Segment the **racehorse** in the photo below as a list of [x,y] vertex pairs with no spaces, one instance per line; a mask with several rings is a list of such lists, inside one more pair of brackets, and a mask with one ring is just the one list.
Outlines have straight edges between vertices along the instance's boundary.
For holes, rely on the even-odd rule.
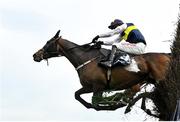
[[[107,69],[98,65],[98,63],[103,55],[100,50],[103,50],[98,48],[94,48],[88,44],[83,45],[79,45],[62,38],[63,37],[59,36],[60,31],[58,31],[53,38],[52,38],[45,44],[43,48],[39,50],[33,55],[34,61],[39,62],[44,59],[46,60],[53,57],[65,56],[72,64],[76,69],[78,73],[82,87],[82,88],[75,92],[75,99],[81,103],[87,108],[93,108],[97,110],[111,110],[116,109],[119,107],[118,105],[113,107],[105,106],[98,107],[91,104],[82,99],[80,95],[85,93],[89,93],[93,92],[93,95],[101,95],[103,91],[107,89],[114,90],[122,90],[133,86],[144,81],[154,83],[162,81],[165,79],[166,71],[169,65],[170,59],[170,55],[163,53],[149,53],[138,55],[132,57],[132,63],[127,66],[116,66],[111,69],[111,73],[110,80],[108,80],[107,75]],[[102,49],[105,50],[107,49]]]

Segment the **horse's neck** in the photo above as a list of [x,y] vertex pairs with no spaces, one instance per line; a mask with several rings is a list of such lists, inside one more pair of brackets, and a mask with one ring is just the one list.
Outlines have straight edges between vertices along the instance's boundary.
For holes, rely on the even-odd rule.
[[64,41],[60,43],[62,43],[61,45],[63,46],[64,52],[65,57],[70,61],[75,68],[84,63],[92,57],[93,57],[93,52],[91,56],[91,52],[86,52],[86,51],[82,49],[82,47],[74,43],[67,40],[62,40]]

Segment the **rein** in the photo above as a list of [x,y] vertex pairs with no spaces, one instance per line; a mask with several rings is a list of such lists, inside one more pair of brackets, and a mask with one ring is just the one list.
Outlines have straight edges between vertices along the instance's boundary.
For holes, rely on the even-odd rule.
[[[70,48],[66,50],[64,50],[62,46],[59,44],[59,47],[62,52],[67,56],[69,55],[66,53],[76,48],[83,47],[85,45],[89,45],[93,43],[91,42],[89,43],[83,45],[77,46],[75,46]],[[87,61],[82,64],[81,64],[75,68],[77,71],[81,68],[85,66],[93,61],[99,57],[101,56],[97,56]]]
[[89,45],[93,43],[91,42],[89,43],[87,43],[85,44],[72,47],[64,51],[68,52],[71,51],[71,50],[76,48],[83,47],[85,45]]

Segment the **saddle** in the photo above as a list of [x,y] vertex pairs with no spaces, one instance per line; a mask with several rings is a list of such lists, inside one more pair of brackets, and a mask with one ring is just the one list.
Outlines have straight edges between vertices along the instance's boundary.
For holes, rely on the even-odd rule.
[[[113,62],[112,67],[119,66],[126,66],[130,64],[131,64],[131,56],[127,53],[120,50],[117,50],[115,54],[115,57]],[[101,58],[98,64],[101,66],[102,66],[100,62],[103,62],[107,60],[110,54],[111,50],[109,50],[101,48],[100,51],[104,56]]]

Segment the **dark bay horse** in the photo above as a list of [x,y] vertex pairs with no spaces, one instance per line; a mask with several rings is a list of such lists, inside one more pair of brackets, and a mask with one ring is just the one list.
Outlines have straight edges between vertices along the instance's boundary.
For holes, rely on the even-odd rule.
[[[61,56],[65,56],[73,65],[76,69],[78,73],[82,87],[82,88],[75,92],[75,98],[87,108],[93,108],[97,110],[113,110],[105,106],[100,108],[96,107],[82,99],[80,95],[86,93],[93,92],[93,95],[97,95],[107,89],[118,90],[129,88],[135,85],[144,81],[151,82],[163,81],[165,79],[166,71],[168,67],[170,60],[169,55],[161,53],[147,53],[142,55],[134,56],[130,65],[122,67],[123,66],[118,66],[111,69],[111,77],[109,82],[107,79],[107,69],[99,66],[98,63],[102,54],[99,49],[95,48],[89,48],[90,46],[88,44],[84,45],[78,45],[63,38],[59,37],[59,30],[54,37],[47,42],[43,48],[38,51],[33,55],[34,61],[39,62],[44,59]],[[117,107],[113,108],[116,109]]]

